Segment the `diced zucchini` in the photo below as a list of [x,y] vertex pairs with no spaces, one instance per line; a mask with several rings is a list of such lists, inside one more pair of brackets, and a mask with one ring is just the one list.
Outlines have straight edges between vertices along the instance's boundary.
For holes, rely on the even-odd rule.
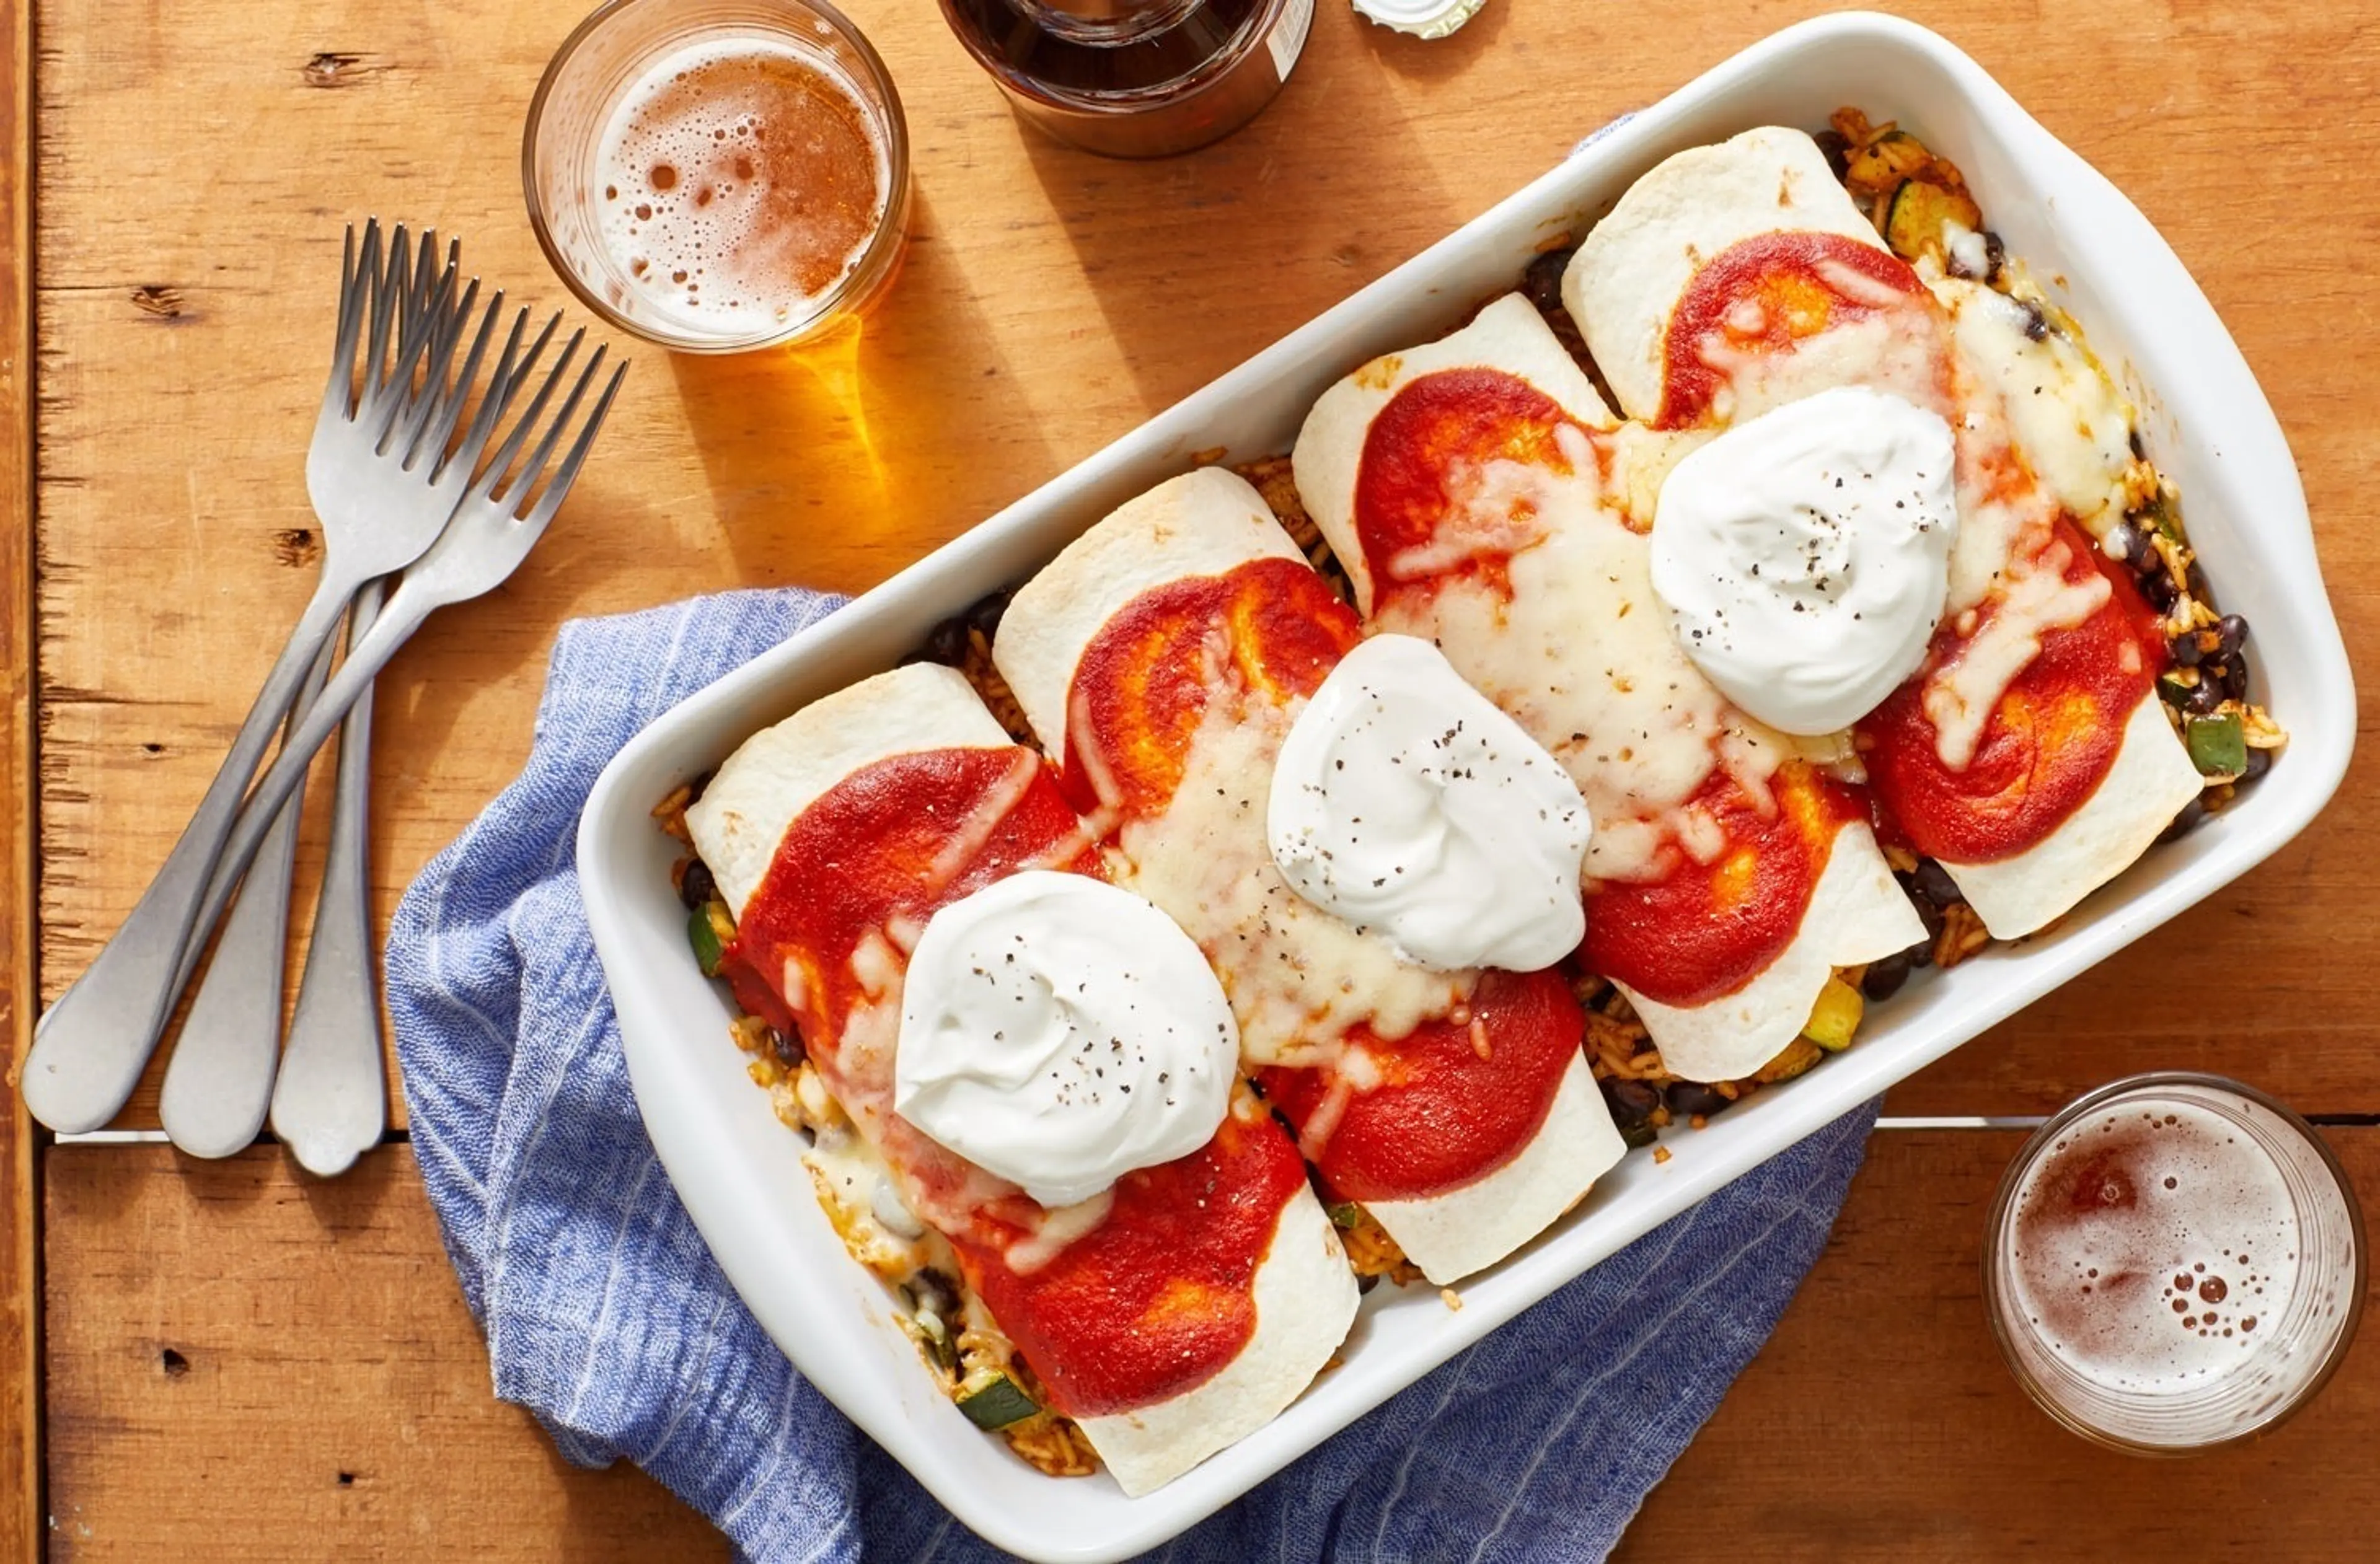
[[1658,1128],[1649,1122],[1639,1122],[1633,1125],[1621,1125],[1620,1132],[1624,1145],[1633,1150],[1658,1144],[1659,1134]]
[[1968,196],[1915,179],[1906,179],[1896,189],[1887,218],[1885,236],[1893,252],[1912,261],[1930,251],[1941,253],[1946,246],[1946,224],[1954,221],[1971,231],[1981,227],[1981,212]]
[[980,1370],[963,1386],[955,1401],[960,1411],[979,1429],[995,1430],[1034,1415],[1041,1409],[1008,1375],[997,1370]]
[[1357,1203],[1342,1201],[1334,1203],[1327,1207],[1327,1212],[1333,1225],[1341,1231],[1351,1231],[1361,1223],[1365,1213]]
[[722,966],[724,939],[711,914],[712,903],[707,903],[690,913],[687,927],[689,942],[704,976],[718,976]]
[[2228,712],[2192,720],[2185,730],[2189,757],[2202,775],[2213,778],[2234,778],[2244,773],[2247,763],[2243,724],[2238,712]]
[[1848,1048],[1863,1017],[1864,1002],[1859,990],[1838,976],[1830,976],[1816,999],[1812,1012],[1803,1031],[1803,1037],[1828,1051],[1840,1051]]

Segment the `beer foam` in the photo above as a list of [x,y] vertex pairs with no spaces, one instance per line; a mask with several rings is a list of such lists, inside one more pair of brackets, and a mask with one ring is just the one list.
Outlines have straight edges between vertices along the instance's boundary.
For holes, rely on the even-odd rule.
[[2274,1339],[2296,1289],[2301,1232],[2282,1172],[2249,1133],[2204,1109],[2179,1100],[2134,1100],[2072,1125],[2039,1158],[2017,1194],[2011,1255],[2017,1303],[2046,1346],[2075,1371],[2110,1390],[2168,1392],[2202,1386],[2248,1364],[2260,1341]]
[[740,338],[807,319],[858,263],[884,218],[890,171],[868,110],[839,68],[780,38],[756,34],[714,37],[660,57],[620,96],[600,140],[590,194],[600,235],[623,282],[645,309],[683,330]]

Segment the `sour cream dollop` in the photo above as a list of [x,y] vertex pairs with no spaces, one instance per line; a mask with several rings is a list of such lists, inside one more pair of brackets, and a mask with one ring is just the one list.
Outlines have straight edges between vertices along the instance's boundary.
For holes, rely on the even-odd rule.
[[929,1137],[1055,1209],[1092,1198],[1131,1170],[1169,1162],[1204,1146],[1223,1120],[1235,1073],[1238,1035],[1225,994],[1197,946],[1167,915],[1135,894],[1084,876],[1037,870],[1017,873],[939,909],[929,921],[907,965],[895,1067],[895,1111]]
[[1949,561],[1958,527],[1953,431],[1941,417],[1888,393],[1846,386],[1791,402],[1730,430],[1681,460],[1662,483],[1651,536],[1650,579],[1688,656],[1723,694],[1752,716],[1785,733],[1808,735],[1838,732],[1864,715],[1919,667],[1945,604]]
[[1383,634],[1363,642],[1333,669],[1295,720],[1280,751],[1269,798],[1268,836],[1275,861],[1287,882],[1307,900],[1363,929],[1377,931],[1420,965],[1448,970],[1485,966],[1528,972],[1549,965],[1577,947],[1585,931],[1579,876],[1592,830],[1585,802],[1560,763],[1455,671],[1435,644],[1416,637]]

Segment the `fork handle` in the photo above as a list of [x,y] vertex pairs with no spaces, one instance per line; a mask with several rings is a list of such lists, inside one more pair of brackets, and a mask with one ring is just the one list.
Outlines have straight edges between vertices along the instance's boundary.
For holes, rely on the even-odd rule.
[[[231,890],[210,882],[261,755],[358,583],[324,576],[273,666],[200,806],[148,890],[85,971],[42,1017],[21,1068],[20,1097],[33,1118],[59,1133],[80,1133],[105,1125],[128,1099],[159,1040],[188,974],[183,952],[197,930],[211,928]],[[212,901],[213,910],[201,921],[202,903]],[[240,868],[255,855],[252,842]],[[255,833],[261,843],[269,817]]]
[[332,732],[396,651],[434,609],[456,599],[453,592],[423,586],[409,574],[403,577],[367,633],[350,645],[334,675],[284,744],[237,814],[221,855],[221,867],[200,902],[195,926],[201,940],[223,914],[237,878],[252,862],[278,808],[302,782],[309,764]]
[[[329,847],[295,1012],[271,1101],[272,1128],[302,1168],[317,1176],[331,1177],[345,1171],[383,1134],[387,1121],[386,1083],[370,935],[369,863],[370,745],[373,699],[367,685],[347,711],[341,727]],[[361,639],[381,609],[382,583],[368,584],[351,608],[348,633],[351,644]]]
[[[160,1121],[176,1146],[192,1156],[212,1159],[230,1156],[250,1145],[264,1121],[280,1044],[291,879],[303,800],[301,792],[281,808],[255,862],[244,877],[170,1055],[159,1101]],[[314,661],[292,709],[291,727],[319,692],[329,673],[331,644]],[[202,943],[194,938],[186,945],[185,962],[195,961]]]

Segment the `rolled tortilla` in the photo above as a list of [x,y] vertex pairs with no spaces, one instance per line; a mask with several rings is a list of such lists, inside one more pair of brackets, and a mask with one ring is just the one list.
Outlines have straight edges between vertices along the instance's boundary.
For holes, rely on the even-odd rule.
[[1703,265],[1742,240],[1779,231],[1798,230],[1836,234],[1880,250],[1885,248],[1873,224],[1859,212],[1808,134],[1769,126],[1745,131],[1718,145],[1692,148],[1669,158],[1635,181],[1582,243],[1562,278],[1562,300],[1623,411],[1633,418],[1655,419],[1664,399],[1670,319],[1689,282]]
[[1443,339],[1374,359],[1325,394],[1304,427],[1336,431],[1336,437],[1301,435],[1293,458],[1300,494],[1350,578],[1359,613],[1368,618],[1375,610],[1375,581],[1370,561],[1354,538],[1351,512],[1365,446],[1359,431],[1396,390],[1426,374],[1492,367],[1540,393],[1584,427],[1607,430],[1615,420],[1593,384],[1528,298],[1517,293],[1502,297],[1481,309],[1469,324]]
[[[936,906],[1017,867],[1094,865],[1078,822],[1040,758],[1011,739],[956,671],[920,663],[877,676],[815,703],[750,740],[728,759],[687,814],[689,831],[741,925],[733,955],[767,979],[798,1023],[811,1060],[862,1137],[877,1151],[908,1208],[949,1238],[971,1285],[1129,1495],[1150,1492],[1268,1422],[1303,1390],[1341,1346],[1359,1298],[1342,1250],[1281,1131],[1245,1090],[1213,1143],[1178,1163],[1127,1175],[1105,1196],[1105,1212],[1044,1212],[1013,1187],[935,1144],[891,1110],[906,919],[914,931]],[[1135,1248],[1135,1233],[1180,1234],[1186,1208],[1279,1200],[1243,1287],[1254,1321],[1238,1349],[1196,1383],[1140,1401],[1104,1393],[1097,1405],[1069,1406],[1065,1388],[1080,1376],[1066,1349],[1096,1360],[1106,1352],[1082,1324],[1081,1299],[1124,1295],[1095,1268],[1099,1255]],[[839,835],[832,877],[805,859],[804,821],[815,809],[885,789],[876,807],[897,812],[899,781],[954,755],[996,779],[981,794],[991,803],[935,817],[954,845],[921,868],[913,854],[878,873],[865,841]],[[824,896],[878,911],[850,954],[805,943],[799,909]],[[1167,1289],[1216,1286],[1207,1273],[1160,1285],[1157,1315],[1111,1322],[1119,1332],[1164,1332]]]
[[[1430,1280],[1444,1283],[1497,1261],[1560,1218],[1625,1150],[1578,1049],[1580,1018],[1558,976],[1433,973],[1298,896],[1279,875],[1266,840],[1264,806],[1279,746],[1305,697],[1358,636],[1354,619],[1312,571],[1250,484],[1225,470],[1204,468],[1160,486],[1101,521],[1019,591],[1003,616],[993,657],[1045,746],[1062,757],[1079,806],[1099,810],[1121,865],[1115,878],[1172,913],[1214,961],[1240,1021],[1245,1061],[1302,1134],[1302,1147],[1340,1192],[1362,1201]],[[1365,1183],[1353,1170],[1366,1123],[1391,1112],[1406,1078],[1427,1078],[1432,1090],[1508,1093],[1518,1137],[1484,1161],[1402,1197],[1390,1183]],[[1114,679],[1157,685],[1195,672],[1203,704],[1175,773],[1154,792],[1102,759],[1092,704]],[[1164,630],[1204,624],[1191,600],[1209,591],[1238,593],[1220,632],[1167,637]],[[1142,645],[1191,663],[1191,668],[1146,666]],[[1111,669],[1107,637],[1141,637]],[[1488,1049],[1477,1050],[1465,1018],[1475,999]]]
[[2010,940],[2039,930],[2135,862],[2205,785],[2153,692],[2142,698],[2127,720],[2116,758],[2090,797],[2039,843],[2003,860],[1972,863],[1939,860],[1993,937]]
[[[1342,562],[1364,562],[1372,627],[1434,638],[1460,672],[1564,762],[1595,812],[1597,841],[1586,866],[1590,880],[1646,879],[1647,842],[1732,758],[1754,775],[1790,760],[1793,746],[1730,707],[1679,649],[1650,588],[1646,540],[1628,526],[1627,469],[1662,463],[1678,442],[1632,426],[1607,431],[1608,411],[1585,383],[1533,306],[1516,295],[1488,307],[1471,325],[1434,344],[1380,358],[1326,392],[1303,428],[1293,458],[1302,501]],[[1924,940],[1925,927],[1894,880],[1864,819],[1846,818],[1833,836],[1799,926],[1787,943],[1732,991],[1694,1004],[1665,1004],[1628,988],[1668,1067],[1689,1079],[1730,1080],[1755,1072],[1797,1036],[1833,969],[1877,959]],[[1376,495],[1408,496],[1416,483],[1436,485],[1400,515],[1403,551],[1383,559],[1366,503],[1366,464],[1389,464]],[[1441,457],[1447,427],[1496,455]],[[1480,548],[1432,551],[1438,536],[1474,535]]]
[[[2015,586],[2036,558],[2053,558],[2072,521],[2104,529],[2119,513],[2131,455],[2123,401],[2087,350],[2054,332],[2035,336],[2040,318],[1981,284],[1916,273],[1895,259],[1828,169],[1815,142],[1800,132],[1768,127],[1676,155],[1643,176],[1590,234],[1565,273],[1562,297],[1623,407],[1637,417],[1674,418],[1669,377],[1680,362],[1706,362],[1736,393],[1695,414],[1697,422],[1735,422],[1764,406],[1836,385],[1872,385],[1938,412],[1953,426],[1960,454],[1960,528],[1949,564],[1945,626],[1919,682],[1961,661],[1970,643],[1952,629],[1970,610],[1998,612],[2001,630],[2033,612]],[[1993,936],[2016,939],[2062,914],[2145,851],[2201,783],[2152,693],[2161,647],[2147,649],[2130,698],[2104,706],[2102,721],[2121,728],[2120,748],[2088,801],[2014,852],[1984,862],[1937,855]],[[1694,289],[1707,270],[1718,297],[1745,310],[1750,335],[1777,311],[1756,279],[1771,271],[1820,285],[1799,294],[1816,326],[1791,328],[1790,353],[1766,338],[1737,351],[1714,330],[1682,360],[1673,341]],[[1732,249],[1766,240],[1761,263],[1740,276],[1719,265]],[[2023,636],[2029,644],[2074,627],[2055,605]],[[1973,690],[1975,711],[1999,711],[1996,691]],[[1985,661],[2013,677],[2028,664],[1997,656]],[[1921,839],[1923,821],[1902,820],[1912,840]],[[1872,719],[1859,724],[1864,746],[1876,730]]]

